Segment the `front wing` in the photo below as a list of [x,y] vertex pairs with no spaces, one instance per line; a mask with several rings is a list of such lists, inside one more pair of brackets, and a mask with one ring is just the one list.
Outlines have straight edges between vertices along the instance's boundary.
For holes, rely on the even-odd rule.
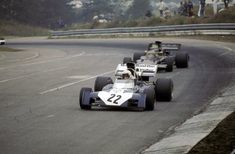
[[142,108],[144,109],[146,105],[146,94],[135,93],[130,97],[132,98],[130,98],[121,104],[117,105],[118,104],[108,104],[103,101],[98,95],[99,92],[90,92],[92,93],[85,94],[84,101],[83,100],[84,104],[84,105],[101,106],[118,107],[122,107],[127,108],[131,107]]

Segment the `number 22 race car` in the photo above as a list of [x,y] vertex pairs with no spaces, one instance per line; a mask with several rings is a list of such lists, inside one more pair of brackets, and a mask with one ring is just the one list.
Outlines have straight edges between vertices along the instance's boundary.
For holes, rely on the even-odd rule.
[[94,90],[93,92],[91,88],[83,88],[80,90],[79,103],[81,109],[90,110],[92,106],[110,107],[131,108],[137,108],[145,110],[154,110],[155,100],[171,101],[172,97],[173,87],[173,83],[171,79],[159,79],[154,83],[147,82],[142,80],[138,79],[140,77],[132,67],[127,69],[121,72],[116,70],[116,72],[120,72],[116,75],[116,79],[114,83],[110,77],[97,77],[95,81]]

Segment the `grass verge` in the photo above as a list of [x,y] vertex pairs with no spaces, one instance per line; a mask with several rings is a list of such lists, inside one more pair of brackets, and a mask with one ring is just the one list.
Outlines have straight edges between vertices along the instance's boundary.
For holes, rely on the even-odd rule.
[[215,41],[226,42],[230,42],[235,43],[235,36],[231,35],[196,35],[192,36],[175,36],[175,38],[184,38],[188,39],[186,38],[191,39],[206,40]]
[[234,149],[235,151],[235,112],[234,112],[231,114],[221,122],[219,124],[207,137],[202,140],[195,146],[190,150],[188,154],[231,154]]
[[10,21],[0,20],[0,35],[1,37],[6,36],[18,36],[22,37],[33,36],[47,36],[49,33],[50,32],[46,29],[38,27],[34,27],[34,26],[27,25],[13,21]]
[[0,52],[18,52],[23,50],[11,48],[2,46],[0,46]]
[[[71,36],[59,38],[55,38],[58,39],[84,39],[99,38],[103,39],[116,38],[157,38],[155,39],[164,38],[180,38],[193,39],[204,40],[215,41],[226,42],[230,42],[234,43],[235,41],[235,36],[225,35],[186,35],[174,36],[156,35],[145,35],[139,36],[141,35],[127,34],[114,35],[110,34],[112,35],[92,35],[88,36],[84,35],[78,36]],[[54,39],[51,36],[47,38],[50,39]]]

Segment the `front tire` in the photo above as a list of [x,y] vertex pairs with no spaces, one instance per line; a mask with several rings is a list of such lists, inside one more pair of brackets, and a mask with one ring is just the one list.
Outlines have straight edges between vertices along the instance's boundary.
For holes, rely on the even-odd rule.
[[123,61],[123,65],[124,64],[132,62],[132,61],[131,57],[124,57]]
[[113,82],[111,78],[109,77],[105,77],[99,76],[101,77],[97,77],[95,81],[94,90],[95,91],[102,91],[103,87],[109,84],[113,84]]
[[136,64],[137,61],[138,59],[139,61],[140,57],[145,55],[145,53],[137,52],[136,53],[135,52],[133,56],[133,60]]
[[161,79],[157,79],[155,87],[156,100],[159,101],[170,101],[172,100],[173,86],[173,81],[171,79],[159,78]]
[[155,96],[154,88],[150,88],[152,87],[145,89],[144,92],[146,95],[146,104],[145,109],[146,111],[150,111],[154,110]]
[[85,99],[85,95],[92,92],[92,89],[90,88],[82,88],[80,91],[79,100],[79,104],[81,109],[86,110],[90,110],[91,108],[90,100],[88,103],[84,101],[87,101]]

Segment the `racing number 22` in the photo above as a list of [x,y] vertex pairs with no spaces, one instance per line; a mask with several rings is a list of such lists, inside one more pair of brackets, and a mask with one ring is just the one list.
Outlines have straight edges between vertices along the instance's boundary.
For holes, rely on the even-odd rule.
[[115,104],[119,104],[118,103],[117,101],[121,99],[121,95],[119,95],[111,94],[111,97],[106,101],[111,102]]

